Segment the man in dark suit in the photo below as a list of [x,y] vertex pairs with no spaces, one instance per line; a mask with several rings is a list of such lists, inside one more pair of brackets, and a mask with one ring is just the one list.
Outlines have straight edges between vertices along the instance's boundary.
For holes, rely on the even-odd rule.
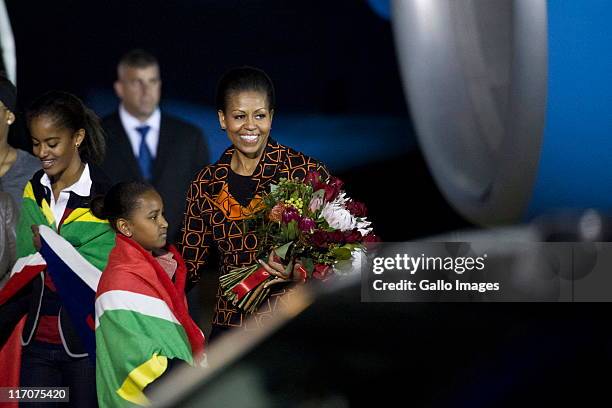
[[123,56],[118,65],[118,78],[114,84],[114,89],[121,102],[118,111],[103,119],[102,123],[107,135],[107,148],[105,160],[102,166],[104,170],[114,183],[121,181],[143,180],[152,184],[163,198],[166,218],[169,224],[168,242],[176,242],[182,222],[187,189],[196,172],[208,163],[208,150],[202,132],[196,127],[160,111],[159,106],[161,91],[161,81],[158,61],[154,56],[142,50],[132,50]]

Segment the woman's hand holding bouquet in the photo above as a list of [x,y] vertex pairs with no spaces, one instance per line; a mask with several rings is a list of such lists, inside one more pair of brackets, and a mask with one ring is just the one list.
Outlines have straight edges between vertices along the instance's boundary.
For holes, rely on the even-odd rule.
[[281,283],[298,281],[304,282],[309,279],[326,280],[348,268],[357,252],[365,250],[365,244],[369,242],[377,242],[378,238],[372,232],[371,223],[366,219],[367,209],[365,204],[348,199],[342,188],[343,182],[333,177],[323,182],[317,172],[310,172],[305,180],[289,180],[281,179],[279,183],[271,186],[271,192],[264,198],[261,211],[251,220],[257,230],[261,249],[259,264],[235,269],[219,278],[225,296],[234,302],[240,308],[248,312],[254,312],[269,293],[271,286]]

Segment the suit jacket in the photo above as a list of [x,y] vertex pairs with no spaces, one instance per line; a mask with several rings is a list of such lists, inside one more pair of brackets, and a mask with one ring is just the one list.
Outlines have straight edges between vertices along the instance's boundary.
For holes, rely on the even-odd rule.
[[[166,114],[162,113],[161,117],[158,148],[153,165],[152,178],[151,183],[160,194],[164,202],[165,216],[169,224],[168,237],[169,243],[177,242],[184,212],[186,193],[190,183],[196,173],[208,163],[208,149],[203,134],[199,128]],[[106,154],[102,167],[113,183],[138,180],[143,181],[137,159],[134,154],[128,137],[119,117],[120,113],[116,112],[102,119],[102,124],[106,133]]]

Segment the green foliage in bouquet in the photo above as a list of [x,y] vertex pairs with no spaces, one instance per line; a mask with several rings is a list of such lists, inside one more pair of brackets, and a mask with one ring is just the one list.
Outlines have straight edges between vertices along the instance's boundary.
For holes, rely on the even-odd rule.
[[[299,263],[307,278],[326,280],[334,273],[333,266],[340,262],[345,264],[351,260],[355,251],[364,249],[364,243],[377,241],[377,237],[371,233],[370,222],[366,221],[367,209],[362,203],[350,200],[341,189],[343,184],[339,179],[333,177],[326,181],[322,181],[319,174],[310,172],[305,180],[294,180],[280,179],[278,184],[271,185],[271,191],[262,198],[262,210],[246,221],[245,230],[253,231],[258,235],[259,249],[258,258],[267,261],[272,249],[286,266],[285,275],[290,276],[295,264]],[[264,288],[265,282],[275,278],[263,270],[262,266],[256,264],[251,266],[234,269],[219,279],[225,296],[240,308],[248,312],[254,312],[269,293],[269,288]]]

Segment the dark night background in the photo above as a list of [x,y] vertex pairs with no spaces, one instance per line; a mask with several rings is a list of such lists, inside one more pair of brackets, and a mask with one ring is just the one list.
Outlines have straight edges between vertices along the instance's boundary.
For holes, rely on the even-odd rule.
[[[67,1],[39,2],[16,0],[7,2],[17,49],[17,81],[22,109],[38,95],[53,88],[69,91],[85,99],[101,116],[117,106],[111,90],[118,58],[130,48],[145,48],[159,57],[162,75],[162,106],[203,127],[211,144],[227,145],[214,120],[213,100],[216,81],[225,70],[236,65],[252,65],[264,69],[276,83],[277,101],[273,138],[326,162],[334,173],[345,181],[349,195],[367,204],[377,232],[385,241],[400,241],[470,227],[445,201],[434,182],[419,150],[398,71],[390,22],[374,12],[367,1],[351,0],[292,2],[282,0],[118,1]],[[474,394],[475,406],[502,406],[501,401],[515,393],[514,403],[524,403],[536,380],[545,384],[542,401],[559,401],[588,380],[574,382],[573,371],[588,372],[596,360],[609,361],[610,351],[604,332],[596,320],[604,314],[587,305],[496,304],[474,305],[432,304],[419,309],[413,304],[364,304],[353,300],[344,306],[335,299],[329,306],[341,311],[339,320],[354,324],[344,331],[342,323],[330,328],[325,343],[338,334],[348,336],[342,347],[347,357],[334,366],[341,371],[346,367],[361,375],[336,381],[344,374],[329,370],[326,384],[349,388],[363,404],[373,388],[409,398],[407,389],[412,379],[415,392],[436,393],[439,386],[450,385],[448,393],[439,395],[440,407],[471,399],[462,394]],[[376,343],[379,336],[379,355],[388,355],[380,372],[396,369],[389,378],[369,375],[365,350]],[[420,347],[417,367],[409,354],[402,354],[408,341]],[[27,145],[27,135],[12,134],[14,144]],[[317,345],[312,362],[330,344]],[[300,344],[301,338],[268,345]],[[297,336],[304,332],[295,330],[282,333]],[[375,156],[368,158],[376,144],[380,145]],[[351,348],[355,332],[360,342]],[[326,359],[321,374],[331,366]],[[292,384],[283,378],[274,384]],[[388,331],[377,337],[378,327]]]
[[[214,120],[213,101],[216,81],[227,68],[240,65],[252,65],[264,69],[274,81],[277,93],[277,108],[272,136],[281,142],[326,162],[334,173],[345,180],[348,194],[367,203],[377,231],[385,241],[399,241],[468,226],[446,203],[435,186],[418,149],[397,69],[390,22],[377,14],[366,1],[347,0],[335,1],[286,2],[278,0],[129,1],[86,2],[65,0],[50,2],[13,1],[7,3],[17,48],[17,78],[21,108],[25,107],[37,96],[50,89],[60,89],[78,94],[101,116],[116,108],[117,101],[112,93],[117,59],[128,50],[135,47],[147,49],[159,58],[163,80],[162,107],[204,128],[210,143],[222,147],[228,145]],[[22,145],[29,139],[22,131],[11,140]],[[372,144],[376,145],[377,154],[368,156]],[[184,106],[197,108],[185,110]]]

